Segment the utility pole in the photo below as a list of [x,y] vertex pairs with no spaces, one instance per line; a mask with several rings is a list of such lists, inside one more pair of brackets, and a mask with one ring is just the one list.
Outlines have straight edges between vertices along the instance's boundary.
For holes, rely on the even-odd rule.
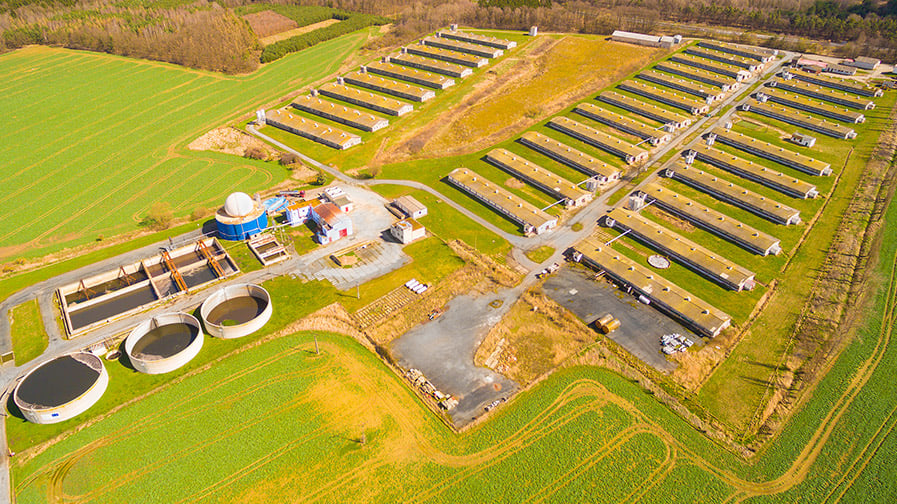
[[318,343],[317,339],[316,334],[314,335],[315,351],[316,355],[320,355]]
[[359,299],[360,299],[360,282],[356,284],[356,298]]

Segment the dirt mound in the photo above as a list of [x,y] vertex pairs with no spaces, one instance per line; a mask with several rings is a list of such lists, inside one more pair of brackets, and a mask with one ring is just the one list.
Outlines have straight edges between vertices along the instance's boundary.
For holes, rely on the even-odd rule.
[[232,127],[219,127],[210,131],[188,144],[188,149],[198,151],[202,151],[206,150],[241,156],[245,154],[246,150],[252,147],[260,149],[265,153],[266,159],[274,156],[278,153],[260,140],[238,130]]

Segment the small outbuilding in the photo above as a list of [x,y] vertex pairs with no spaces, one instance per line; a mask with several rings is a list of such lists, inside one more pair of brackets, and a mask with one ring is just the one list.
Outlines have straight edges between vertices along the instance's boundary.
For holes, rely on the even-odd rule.
[[399,241],[403,244],[407,244],[424,237],[426,233],[424,226],[411,217],[397,222],[390,228],[390,233]]
[[426,216],[428,211],[426,206],[421,203],[413,197],[409,195],[405,195],[394,200],[393,204],[408,217],[413,219],[417,219],[421,217]]

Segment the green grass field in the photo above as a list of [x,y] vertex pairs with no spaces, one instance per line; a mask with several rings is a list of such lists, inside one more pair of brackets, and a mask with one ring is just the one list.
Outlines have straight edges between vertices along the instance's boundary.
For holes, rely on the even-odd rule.
[[15,360],[15,365],[19,366],[28,362],[39,356],[46,348],[48,344],[48,337],[44,329],[38,303],[36,299],[17,305],[9,311],[10,323],[10,334]]
[[[891,343],[897,306],[897,237],[887,234],[880,257],[878,293],[862,329],[814,393],[768,449],[748,462],[709,440],[632,381],[600,368],[579,366],[561,370],[497,410],[493,418],[463,434],[453,434],[425,409],[405,384],[370,352],[345,336],[316,333],[324,353],[316,357],[311,333],[298,333],[239,348],[211,367],[191,370],[137,402],[12,459],[13,487],[19,503],[52,502],[62,498],[84,502],[397,502],[859,502],[891,502],[897,493],[897,474],[892,459],[897,447],[891,434],[897,423],[897,393],[890,378],[897,369],[897,355]],[[11,418],[7,426],[22,429],[39,428]],[[886,218],[892,227],[897,221],[897,205],[892,205]],[[136,374],[133,383],[152,378]]]
[[183,148],[188,142],[212,128],[334,72],[344,60],[368,38],[367,30],[329,41],[266,66],[250,75],[235,77],[190,70],[178,66],[93,53],[37,47],[19,50],[0,56],[0,73],[9,76],[0,86],[0,112],[10,120],[10,127],[0,133],[0,151],[5,161],[0,169],[0,204],[5,209],[0,220],[0,259],[36,256],[135,229],[153,201],[169,202],[179,217],[199,207],[217,206],[226,194],[236,189],[251,193],[278,183],[287,173],[278,165],[207,152],[192,152]]

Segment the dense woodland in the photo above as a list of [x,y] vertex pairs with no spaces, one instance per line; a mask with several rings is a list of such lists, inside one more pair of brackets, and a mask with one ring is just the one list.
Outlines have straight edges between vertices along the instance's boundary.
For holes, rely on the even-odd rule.
[[[670,27],[662,23],[675,22],[694,30],[703,25],[722,25],[769,35],[733,34],[727,38],[796,50],[823,50],[844,56],[863,54],[892,59],[897,55],[897,0],[569,0],[296,0],[272,0],[265,3],[315,5],[347,13],[360,13],[368,16],[339,15],[343,22],[302,37],[295,37],[264,49],[240,13],[264,8],[257,3],[247,0],[0,0],[0,50],[31,44],[55,45],[171,62],[197,68],[233,73],[250,72],[260,64],[357,28],[385,22],[384,15],[396,22],[389,35],[371,42],[370,49],[404,43],[451,22],[487,28],[525,29],[536,24],[541,30],[607,34],[616,29],[669,32]],[[792,36],[835,42],[819,47]]]

